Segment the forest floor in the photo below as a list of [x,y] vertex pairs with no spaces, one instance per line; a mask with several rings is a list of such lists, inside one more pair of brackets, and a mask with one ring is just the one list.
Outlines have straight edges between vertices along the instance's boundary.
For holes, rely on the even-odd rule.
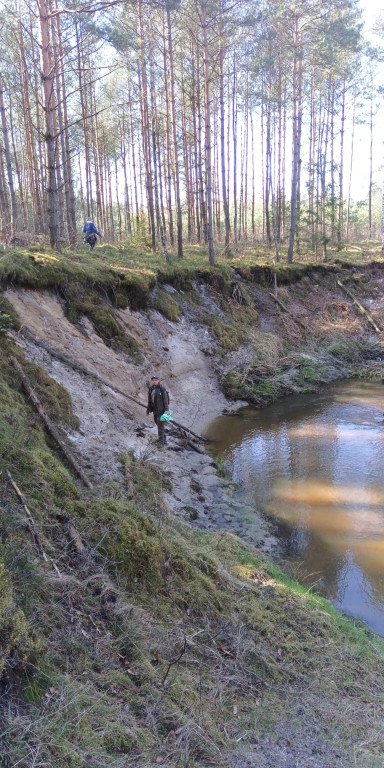
[[[2,529],[5,596],[1,616],[6,648],[3,658],[3,766],[75,766],[222,766],[262,768],[383,767],[383,644],[371,632],[334,612],[326,602],[286,578],[265,554],[276,553],[277,543],[266,522],[196,441],[169,427],[168,450],[158,451],[154,424],[145,414],[148,380],[154,371],[168,387],[175,419],[200,434],[216,416],[249,402],[259,407],[287,394],[307,392],[344,375],[381,376],[382,337],[371,325],[384,323],[382,262],[304,266],[280,273],[277,294],[270,269],[251,262],[209,269],[189,265],[155,273],[153,267],[124,267],[122,252],[111,269],[111,249],[97,249],[95,257],[38,253],[5,254],[0,260],[0,276],[6,289],[0,298],[0,311],[12,317],[14,326],[2,348],[1,469],[16,477],[43,537],[49,560],[42,563],[23,524],[14,525],[22,516],[3,473]],[[40,397],[94,487],[88,492],[75,482],[37,421],[8,362],[11,352],[19,357]],[[336,285],[338,278],[368,310],[369,317],[359,313],[349,296]],[[10,625],[10,611],[21,611],[17,626]]]

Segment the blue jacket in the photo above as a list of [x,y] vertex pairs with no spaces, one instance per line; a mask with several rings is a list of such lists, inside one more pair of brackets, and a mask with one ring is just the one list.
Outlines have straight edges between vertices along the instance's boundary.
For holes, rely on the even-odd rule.
[[86,222],[83,228],[83,233],[89,234],[91,233],[95,233],[100,237],[102,237],[101,233],[98,231],[93,222]]

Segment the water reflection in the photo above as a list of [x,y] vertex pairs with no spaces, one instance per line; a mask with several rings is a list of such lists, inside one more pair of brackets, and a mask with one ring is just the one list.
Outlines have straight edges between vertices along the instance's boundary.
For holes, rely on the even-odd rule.
[[382,421],[384,390],[382,384],[343,382],[332,387],[322,394],[293,398],[259,412],[247,407],[235,416],[224,416],[212,424],[208,436],[212,441],[212,452],[223,457],[231,463],[235,480],[263,507],[279,521],[279,529],[290,559],[301,564],[304,571],[320,575],[323,592],[340,608],[366,621],[379,633],[384,635],[384,486],[382,478],[384,462],[384,425]]

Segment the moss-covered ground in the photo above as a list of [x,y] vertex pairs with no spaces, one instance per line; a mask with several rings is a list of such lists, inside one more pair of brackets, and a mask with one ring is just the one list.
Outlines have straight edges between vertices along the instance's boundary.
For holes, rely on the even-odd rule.
[[[172,518],[164,504],[162,490],[170,490],[168,479],[146,462],[122,455],[121,483],[100,485],[90,492],[80,485],[47,434],[9,361],[9,354],[18,355],[48,415],[63,434],[78,427],[68,394],[38,367],[25,361],[12,341],[0,335],[0,469],[1,485],[0,602],[1,766],[68,768],[96,767],[185,768],[258,765],[249,758],[260,743],[273,743],[281,732],[300,734],[289,765],[370,768],[383,767],[384,643],[356,621],[344,619],[316,594],[289,580],[258,552],[230,533],[202,534]],[[239,268],[252,277],[262,268],[255,262],[223,264],[210,271],[196,254],[166,270],[146,252],[139,267],[137,254],[104,246],[93,255],[10,252],[0,258],[1,283],[57,291],[75,322],[79,313],[89,315],[107,344],[123,332],[112,323],[116,306],[147,307],[166,283],[189,296],[189,306],[200,309],[199,298],[192,296],[192,280],[199,279],[209,285],[215,298],[237,322],[209,327],[227,350],[235,349],[258,318],[252,299],[252,287],[233,293]],[[256,350],[252,371],[258,371],[267,389],[269,377],[287,354],[286,342],[264,331]],[[298,369],[307,381],[320,376],[304,356]],[[342,335],[329,354],[349,356],[351,346]],[[0,312],[18,326],[4,294]],[[160,295],[164,312],[177,312],[164,291]],[[10,476],[24,495],[24,506],[16,495]],[[268,285],[272,263],[261,270]],[[172,301],[181,309],[180,293]]]

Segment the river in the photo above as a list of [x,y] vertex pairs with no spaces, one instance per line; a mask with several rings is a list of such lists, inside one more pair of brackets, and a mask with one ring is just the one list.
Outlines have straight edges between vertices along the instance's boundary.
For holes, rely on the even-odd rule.
[[235,414],[220,417],[210,426],[207,436],[211,441],[211,453],[222,458],[240,489],[255,501],[257,507],[277,520],[278,533],[290,571],[315,586],[337,608],[364,621],[376,632],[384,636],[384,388],[381,383],[343,381],[329,387],[321,393],[292,397],[262,410],[246,407]]

